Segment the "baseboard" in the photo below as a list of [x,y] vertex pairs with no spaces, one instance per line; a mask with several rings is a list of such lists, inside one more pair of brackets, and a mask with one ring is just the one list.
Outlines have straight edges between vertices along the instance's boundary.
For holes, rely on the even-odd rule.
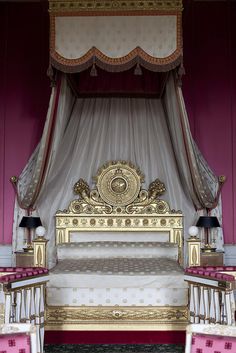
[[224,259],[224,264],[227,266],[236,266],[236,246],[235,244],[233,245],[224,245],[224,252],[225,250]]
[[0,266],[3,267],[8,267],[12,266],[12,245],[10,244],[4,245],[0,244]]

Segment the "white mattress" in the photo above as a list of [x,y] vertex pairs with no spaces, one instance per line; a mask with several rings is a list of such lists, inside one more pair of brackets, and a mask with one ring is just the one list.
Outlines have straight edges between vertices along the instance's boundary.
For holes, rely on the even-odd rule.
[[151,305],[160,306],[173,305],[178,306],[187,305],[187,285],[184,281],[183,269],[177,263],[175,259],[161,258],[82,258],[80,259],[68,259],[60,260],[58,264],[50,272],[47,294],[48,305],[93,306],[101,305],[104,306],[113,306],[117,305],[128,306],[147,306]]

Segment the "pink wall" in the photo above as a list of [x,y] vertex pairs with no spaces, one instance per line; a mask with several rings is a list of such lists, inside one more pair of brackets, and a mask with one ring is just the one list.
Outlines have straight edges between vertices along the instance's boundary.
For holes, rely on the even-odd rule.
[[10,243],[12,235],[12,220],[14,197],[14,192],[9,180],[12,175],[19,175],[38,142],[41,135],[48,103],[50,91],[50,83],[46,75],[48,63],[48,23],[46,3],[41,3],[36,3],[26,4],[0,3],[0,71],[1,75],[0,94],[1,99],[0,110],[0,230],[0,243]]
[[184,18],[184,52],[186,75],[183,82],[183,89],[193,135],[201,151],[216,175],[226,175],[227,181],[223,188],[222,196],[223,202],[223,225],[226,243],[236,243],[236,170],[236,74],[235,64],[236,60],[236,2],[232,1],[216,2],[187,2],[186,11]]
[[[223,190],[223,206],[224,228],[226,243],[236,243],[235,215],[236,203],[236,162],[235,158],[236,144],[236,70],[233,70],[233,64],[236,60],[236,5],[233,1],[221,2],[194,2],[186,0],[184,18],[184,51],[186,74],[183,81],[183,87],[192,130],[195,139],[203,154],[216,174],[226,174],[227,182]],[[48,60],[48,18],[46,1],[32,3],[0,3],[0,54],[0,70],[1,76],[0,95],[1,99],[0,110],[0,243],[11,243],[11,234],[14,194],[9,179],[12,175],[19,175],[40,138],[45,118],[50,92],[49,82],[46,75]]]

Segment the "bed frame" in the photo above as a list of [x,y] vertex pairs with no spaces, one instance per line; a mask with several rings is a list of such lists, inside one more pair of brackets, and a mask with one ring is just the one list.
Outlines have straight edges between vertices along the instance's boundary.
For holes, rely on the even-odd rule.
[[[144,178],[140,170],[131,163],[124,161],[112,161],[102,166],[98,171],[95,179],[96,187],[91,190],[86,182],[81,178],[74,186],[74,191],[79,197],[70,203],[68,209],[56,212],[56,244],[71,242],[71,235],[82,231],[91,232],[156,232],[158,242],[158,232],[165,232],[168,236],[169,243],[178,243],[178,262],[183,265],[183,215],[181,211],[172,210],[167,202],[159,198],[165,191],[165,185],[158,179],[152,182],[147,191],[141,188]],[[162,307],[148,306],[141,307],[137,306],[123,307],[119,306],[111,307],[104,306],[90,307],[66,307],[47,306],[47,330],[54,330],[173,330],[185,330],[187,322],[187,306],[166,306]]]

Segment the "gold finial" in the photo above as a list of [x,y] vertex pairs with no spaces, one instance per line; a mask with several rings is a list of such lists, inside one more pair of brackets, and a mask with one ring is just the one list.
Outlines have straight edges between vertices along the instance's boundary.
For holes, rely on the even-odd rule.
[[10,178],[10,182],[13,184],[17,184],[18,181],[18,177],[17,176],[13,176]]
[[218,179],[221,184],[225,183],[226,179],[226,176],[224,175],[222,175],[218,177]]

